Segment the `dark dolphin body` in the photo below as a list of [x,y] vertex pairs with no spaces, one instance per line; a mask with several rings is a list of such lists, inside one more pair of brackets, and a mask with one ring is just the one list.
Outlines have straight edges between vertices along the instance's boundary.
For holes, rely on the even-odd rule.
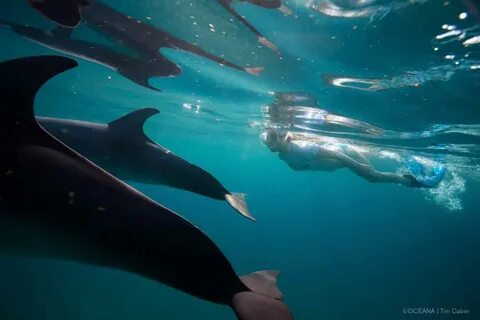
[[149,79],[153,77],[162,77],[176,75],[181,73],[181,69],[164,58],[160,57],[156,58],[147,57],[139,55],[136,56],[119,53],[107,46],[71,38],[62,34],[61,29],[56,32],[45,31],[33,27],[17,25],[17,24],[2,20],[0,24],[10,27],[13,32],[30,40],[53,50],[100,64],[109,68],[117,72],[132,81],[144,87],[159,91],[161,91],[149,85]]
[[[259,42],[278,53],[279,53],[278,48],[272,43],[263,36],[250,22],[236,11],[232,6],[233,0],[217,0],[221,5],[241,23],[247,27],[250,31],[257,35]],[[282,7],[282,0],[274,0],[270,1],[266,0],[240,0],[240,2],[248,2],[253,4],[259,6],[270,9],[278,9]]]
[[[177,38],[162,30],[128,16],[106,5],[94,0],[45,0],[40,3],[33,0],[29,0],[32,6],[47,17],[64,27],[70,27],[75,26],[82,20],[93,29],[105,35],[119,43],[132,49],[144,56],[161,61],[165,65],[163,69],[172,69],[171,76],[178,75],[181,71],[180,67],[159,52],[160,48],[169,48],[181,50],[195,54],[211,60],[218,63],[241,71],[245,71],[252,74],[259,74],[264,68],[244,68],[210,53],[197,46]],[[65,20],[76,22],[74,23],[65,23]]]
[[0,137],[2,144],[0,151],[0,246],[18,254],[29,254],[60,259],[65,259],[133,272],[208,301],[232,306],[239,320],[283,320],[292,319],[288,309],[281,299],[281,294],[274,285],[276,272],[258,272],[241,279],[237,276],[229,262],[214,243],[196,227],[178,215],[125,184],[66,146],[41,128],[34,118],[33,103],[36,92],[48,79],[77,65],[74,61],[63,57],[43,56],[8,61],[0,64],[0,94],[2,101],[0,108]]
[[126,180],[152,184],[161,184],[189,191],[219,200],[225,200],[238,212],[248,218],[254,220],[246,206],[243,194],[232,194],[211,174],[197,166],[185,160],[159,145],[147,137],[143,130],[144,122],[150,117],[158,113],[156,109],[147,108],[135,111],[121,118],[106,124],[102,124],[72,120],[37,117],[39,124],[60,140],[117,177]]
[[218,63],[241,71],[245,71],[255,74],[262,70],[259,68],[245,68],[209,53],[201,48],[185,41],[177,38],[162,30],[141,21],[132,18],[108,6],[97,1],[89,0],[89,4],[82,8],[83,18],[86,23],[95,30],[104,34],[134,49],[152,56],[164,56],[159,53],[160,48],[169,48],[181,50],[195,54],[211,60]]
[[82,16],[80,9],[84,6],[88,5],[88,0],[75,0],[71,1],[65,0],[51,0],[47,1],[43,0],[29,0],[30,4],[35,8],[41,12],[48,18],[54,17],[54,21],[61,25],[66,27],[73,28],[77,26],[81,22]]

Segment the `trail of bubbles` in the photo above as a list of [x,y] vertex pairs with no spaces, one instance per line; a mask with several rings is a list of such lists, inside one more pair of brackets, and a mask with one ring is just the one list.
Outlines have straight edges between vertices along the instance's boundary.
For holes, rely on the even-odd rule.
[[459,211],[463,210],[462,195],[466,190],[466,181],[461,174],[459,170],[455,167],[453,163],[449,163],[448,172],[445,177],[436,188],[428,189],[423,190],[426,199],[434,202],[450,211]]

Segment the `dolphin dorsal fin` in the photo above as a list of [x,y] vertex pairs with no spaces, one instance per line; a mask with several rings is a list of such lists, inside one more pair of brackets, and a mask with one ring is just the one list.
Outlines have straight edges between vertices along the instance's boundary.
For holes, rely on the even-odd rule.
[[69,58],[58,56],[36,56],[11,60],[0,64],[0,94],[5,102],[0,108],[0,128],[7,130],[15,128],[21,131],[24,130],[32,131],[38,125],[35,120],[33,107],[34,103],[34,98],[40,87],[50,79],[58,74],[77,66],[77,62]]
[[160,112],[154,108],[144,108],[132,112],[120,118],[108,123],[108,127],[122,135],[127,135],[133,137],[139,137],[146,140],[149,140],[144,133],[143,127],[146,120],[152,116],[157,114]]

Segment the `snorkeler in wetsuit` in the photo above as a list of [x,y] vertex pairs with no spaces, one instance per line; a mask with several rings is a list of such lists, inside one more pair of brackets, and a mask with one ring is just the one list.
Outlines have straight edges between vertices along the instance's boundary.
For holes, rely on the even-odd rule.
[[419,160],[414,157],[410,157],[406,162],[405,166],[406,172],[402,172],[396,173],[379,171],[375,169],[364,155],[347,144],[339,143],[335,143],[334,139],[317,135],[291,132],[279,132],[273,129],[269,129],[262,134],[262,141],[269,147],[272,152],[278,152],[279,157],[286,162],[292,169],[300,171],[307,170],[332,171],[343,168],[347,168],[361,177],[371,182],[380,183],[395,183],[404,185],[410,187],[415,187],[432,188],[437,186],[444,177],[446,170],[445,166],[435,162],[429,171]]
[[[278,53],[279,53],[277,46],[264,37],[255,27],[235,10],[232,6],[233,0],[217,0],[223,7],[239,21],[248,28],[252,32],[257,35],[258,41],[267,47]],[[286,5],[282,4],[282,0],[237,0],[240,2],[246,2],[269,9],[276,9],[280,10],[283,14],[288,15],[292,14],[292,12]]]

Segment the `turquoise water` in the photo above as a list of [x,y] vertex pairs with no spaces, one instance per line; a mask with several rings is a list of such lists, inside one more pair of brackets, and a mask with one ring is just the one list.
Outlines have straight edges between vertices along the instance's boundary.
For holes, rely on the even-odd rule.
[[[250,211],[258,218],[257,224],[241,218],[225,203],[168,187],[131,183],[135,187],[196,224],[215,241],[240,274],[263,269],[281,270],[279,285],[296,319],[418,319],[425,317],[480,319],[480,287],[479,206],[479,136],[480,112],[477,94],[480,83],[480,44],[464,44],[480,33],[480,19],[475,1],[375,1],[362,5],[344,0],[316,6],[329,9],[335,3],[335,11],[322,12],[307,8],[310,1],[284,1],[294,14],[290,15],[237,2],[233,6],[281,50],[279,56],[256,41],[256,36],[229,15],[216,1],[103,1],[121,11],[238,64],[266,68],[258,77],[226,67],[191,54],[171,49],[161,51],[183,68],[182,76],[150,79],[151,86],[161,89],[161,93],[141,87],[102,65],[79,59],[80,67],[52,79],[37,95],[35,109],[36,115],[106,123],[141,107],[157,107],[161,113],[148,120],[144,130],[151,139],[215,175],[231,191],[247,193]],[[136,275],[67,262],[4,256],[0,257],[0,319],[235,319],[229,308],[205,302]],[[356,132],[350,137],[355,145],[405,156],[414,153],[443,162],[448,173],[437,188],[419,189],[393,184],[372,184],[346,169],[330,172],[293,170],[264,144],[259,137],[264,128],[272,124],[264,109],[274,101],[273,91],[310,93],[317,101],[316,108],[382,128],[384,137],[368,139]],[[56,53],[0,26],[0,61],[25,56]],[[0,19],[50,30],[54,25],[29,7],[25,1],[0,2]],[[426,315],[404,314],[403,308],[454,308],[471,310],[468,315]],[[111,41],[81,24],[73,37],[105,44]],[[463,134],[434,135],[445,124]],[[301,130],[317,133],[318,125],[310,122]],[[434,136],[431,140],[405,139],[405,131],[416,137]],[[355,11],[358,17],[345,17]]]

